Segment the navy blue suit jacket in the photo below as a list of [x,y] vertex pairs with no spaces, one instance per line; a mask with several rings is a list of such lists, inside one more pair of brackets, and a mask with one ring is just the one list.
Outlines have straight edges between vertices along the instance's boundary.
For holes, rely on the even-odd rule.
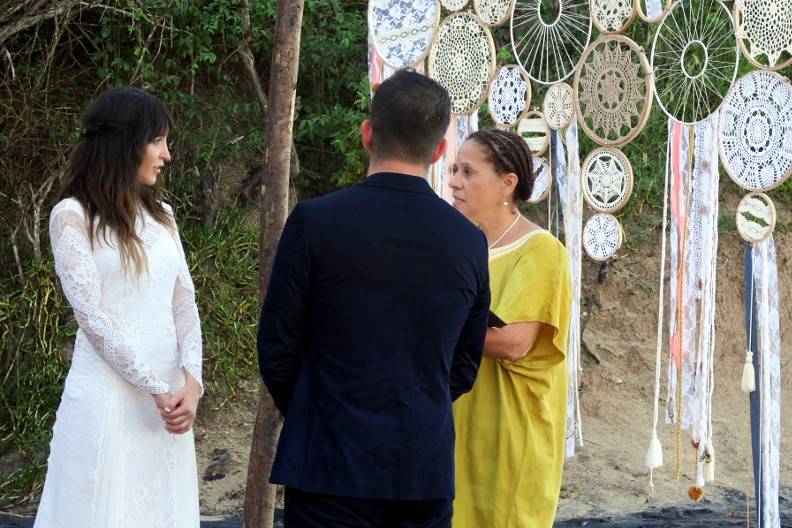
[[397,173],[378,173],[351,188],[297,205],[288,219],[280,241],[262,311],[258,337],[259,365],[264,382],[285,419],[270,481],[306,491],[348,497],[406,500],[452,499],[454,495],[454,429],[451,402],[472,388],[481,359],[490,303],[487,244],[482,232],[433,192],[425,179]]

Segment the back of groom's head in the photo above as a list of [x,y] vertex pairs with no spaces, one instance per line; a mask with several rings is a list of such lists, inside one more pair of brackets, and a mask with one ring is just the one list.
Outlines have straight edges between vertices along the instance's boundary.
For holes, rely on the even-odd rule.
[[372,100],[369,120],[372,128],[372,140],[371,155],[380,160],[390,159],[425,165],[431,164],[434,153],[446,133],[450,120],[451,101],[446,89],[428,77],[410,70],[400,70],[383,82],[376,91]]

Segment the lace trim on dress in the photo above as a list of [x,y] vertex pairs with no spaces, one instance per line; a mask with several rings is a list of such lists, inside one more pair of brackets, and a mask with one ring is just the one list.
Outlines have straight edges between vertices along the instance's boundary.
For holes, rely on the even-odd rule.
[[[202,378],[202,345],[200,320],[195,298],[195,288],[191,277],[183,248],[178,232],[176,232],[176,241],[180,259],[177,277],[173,293],[172,310],[176,328],[181,367],[195,379],[201,386],[202,394],[204,389]],[[164,204],[167,211],[172,217],[173,213],[169,205]]]

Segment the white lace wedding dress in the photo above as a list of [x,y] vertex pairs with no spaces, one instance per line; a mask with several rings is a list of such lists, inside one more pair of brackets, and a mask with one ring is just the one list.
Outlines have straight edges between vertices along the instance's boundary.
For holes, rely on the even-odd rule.
[[184,370],[201,383],[201,332],[192,283],[177,232],[173,233],[146,214],[141,214],[135,226],[144,244],[149,268],[137,279],[124,272],[112,236],[95,238],[92,250],[83,209],[78,201],[69,197],[56,205],[50,216],[50,233],[57,274],[79,325],[71,364],[54,426],[45,484],[35,524],[35,528],[198,528],[199,522],[197,475],[193,433],[175,435],[167,432],[151,394],[173,392],[184,384]]

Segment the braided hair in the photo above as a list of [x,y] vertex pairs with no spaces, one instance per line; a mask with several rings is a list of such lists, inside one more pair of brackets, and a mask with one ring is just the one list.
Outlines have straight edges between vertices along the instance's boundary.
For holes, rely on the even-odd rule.
[[497,174],[502,175],[508,173],[513,173],[518,177],[518,182],[514,190],[513,197],[515,202],[528,200],[532,193],[535,177],[530,149],[523,138],[514,133],[497,129],[482,129],[471,134],[468,138],[474,140],[486,150],[486,160],[493,165]]

